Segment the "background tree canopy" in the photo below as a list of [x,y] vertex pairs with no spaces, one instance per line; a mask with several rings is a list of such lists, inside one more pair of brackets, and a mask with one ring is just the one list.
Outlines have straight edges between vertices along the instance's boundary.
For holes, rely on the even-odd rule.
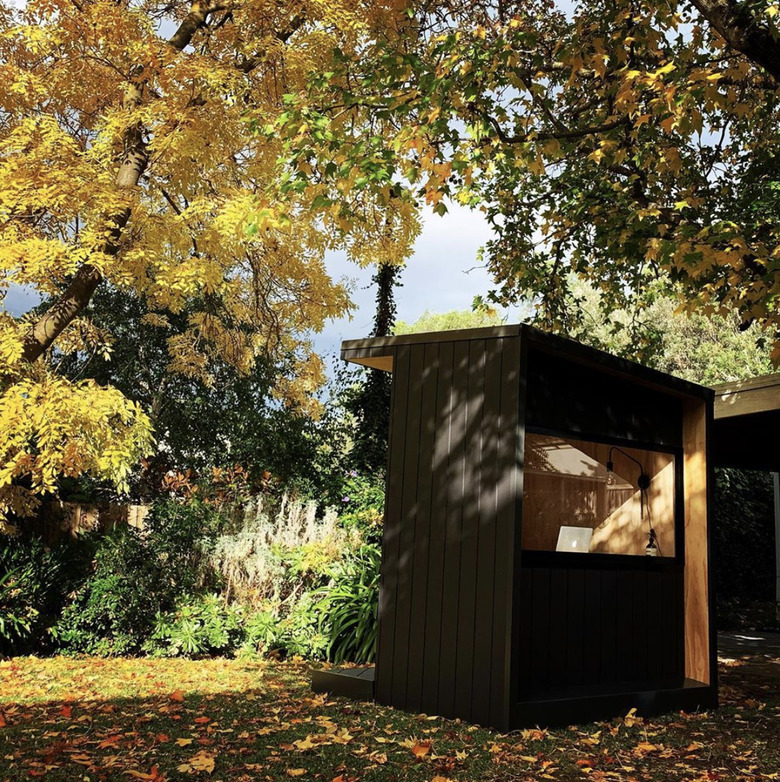
[[667,278],[684,308],[708,314],[737,312],[741,325],[760,324],[780,360],[778,177],[778,80],[780,76],[780,38],[776,5],[768,0],[746,3],[723,0],[659,3],[630,0],[584,0],[574,3],[425,0],[409,5],[406,21],[390,34],[366,42],[357,53],[337,52],[332,72],[323,72],[278,124],[286,136],[292,181],[312,179],[330,185],[334,200],[346,174],[358,185],[380,178],[404,183],[407,190],[443,214],[447,197],[482,208],[496,231],[485,254],[498,286],[491,299],[506,304],[526,295],[537,299],[541,326],[567,331],[576,319],[571,277],[592,281],[608,311],[621,308],[655,279]]
[[256,480],[266,471],[285,487],[318,484],[317,448],[324,437],[337,438],[336,427],[281,403],[272,393],[280,378],[294,373],[294,357],[272,361],[259,356],[250,371],[243,373],[226,361],[212,360],[209,381],[169,371],[169,341],[187,330],[189,310],[168,317],[165,328],[150,322],[146,300],[137,294],[104,284],[94,293],[88,309],[90,326],[110,336],[107,355],[97,349],[56,356],[58,372],[72,381],[87,377],[104,386],[111,386],[141,406],[150,419],[156,435],[156,454],[150,459],[141,484],[136,479],[134,488],[143,493],[160,488],[152,482],[169,470],[204,472],[213,467],[228,467],[238,464],[251,468]]

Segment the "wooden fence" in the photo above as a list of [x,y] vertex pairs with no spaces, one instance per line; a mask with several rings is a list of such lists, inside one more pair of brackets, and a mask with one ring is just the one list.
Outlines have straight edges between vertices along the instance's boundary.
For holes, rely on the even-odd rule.
[[26,522],[33,531],[40,535],[46,545],[52,546],[65,537],[73,537],[86,532],[107,531],[122,525],[128,525],[142,530],[150,506],[127,504],[108,504],[98,505],[51,501],[42,504],[36,517]]

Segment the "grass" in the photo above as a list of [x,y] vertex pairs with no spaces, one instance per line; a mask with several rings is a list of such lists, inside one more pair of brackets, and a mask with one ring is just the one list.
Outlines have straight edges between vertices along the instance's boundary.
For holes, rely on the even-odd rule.
[[388,708],[314,695],[307,686],[311,668],[305,663],[226,660],[59,659],[18,658],[0,663],[0,780],[149,780],[200,779],[223,780],[319,780],[345,782],[380,780],[628,780],[705,780],[780,779],[780,665],[721,664],[721,709],[706,714],[674,714],[646,721],[630,717],[559,730],[529,730],[503,735],[462,722],[402,713]]

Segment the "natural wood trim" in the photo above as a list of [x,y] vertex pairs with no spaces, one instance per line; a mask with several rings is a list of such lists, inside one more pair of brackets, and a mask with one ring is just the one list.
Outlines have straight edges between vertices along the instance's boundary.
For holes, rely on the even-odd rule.
[[711,680],[710,661],[710,647],[708,571],[707,459],[706,440],[706,403],[691,400],[684,404],[683,419],[684,468],[683,472],[684,492],[685,556],[684,594],[685,614],[685,674],[688,678],[708,684]]
[[393,372],[393,356],[391,355],[376,357],[351,357],[347,355],[342,357],[348,362],[362,365],[371,368],[389,372]]

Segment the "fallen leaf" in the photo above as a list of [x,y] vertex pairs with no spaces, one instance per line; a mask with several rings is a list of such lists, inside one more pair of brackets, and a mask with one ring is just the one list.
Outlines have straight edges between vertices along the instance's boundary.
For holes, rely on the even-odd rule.
[[428,754],[430,750],[432,745],[432,741],[417,741],[411,749],[412,753],[415,757],[421,758]]
[[139,772],[131,770],[125,772],[136,779],[144,780],[146,782],[164,782],[165,776],[161,775],[157,766],[153,766],[150,772],[148,773]]
[[291,777],[298,777],[304,775],[306,772],[306,770],[301,768],[286,768],[286,774]]
[[215,767],[215,756],[208,753],[202,750],[195,755],[187,762],[177,767],[177,770],[186,773],[195,773],[201,771],[211,774]]
[[170,700],[177,702],[184,702],[184,693],[178,689],[173,692],[169,695]]
[[193,740],[192,738],[178,738],[175,743],[179,746],[183,747],[192,744]]

